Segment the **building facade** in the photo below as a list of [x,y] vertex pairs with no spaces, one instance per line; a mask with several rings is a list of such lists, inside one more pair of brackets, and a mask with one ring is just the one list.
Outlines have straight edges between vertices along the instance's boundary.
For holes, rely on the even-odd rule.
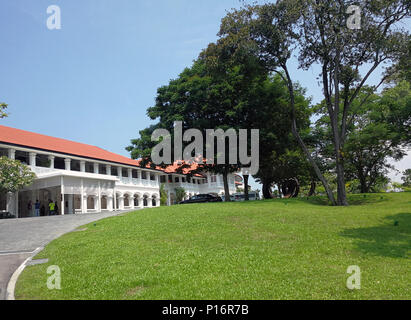
[[[36,175],[35,183],[14,194],[0,194],[0,212],[7,212],[20,218],[34,216],[35,203],[39,199],[41,215],[48,215],[48,204],[50,200],[57,204],[59,214],[77,214],[118,210],[131,210],[141,208],[160,207],[160,184],[164,183],[168,196],[168,205],[176,203],[175,189],[180,186],[186,190],[186,198],[197,194],[204,193],[222,194],[224,190],[221,176],[204,173],[192,175],[174,173],[172,168],[166,170],[142,168],[137,161],[93,146],[3,126],[0,126],[0,156],[4,156],[18,160],[29,166]],[[235,179],[233,175],[229,177],[230,192],[235,192]]]

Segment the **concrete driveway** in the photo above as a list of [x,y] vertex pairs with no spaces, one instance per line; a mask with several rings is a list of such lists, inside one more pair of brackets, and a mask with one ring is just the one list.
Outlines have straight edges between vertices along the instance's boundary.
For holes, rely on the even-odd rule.
[[123,212],[111,212],[75,215],[55,216],[18,219],[10,219],[0,220],[0,300],[4,300],[6,295],[6,290],[9,280],[16,269],[39,247],[43,247],[51,241],[68,232],[72,231],[80,226],[105,218],[117,215]]

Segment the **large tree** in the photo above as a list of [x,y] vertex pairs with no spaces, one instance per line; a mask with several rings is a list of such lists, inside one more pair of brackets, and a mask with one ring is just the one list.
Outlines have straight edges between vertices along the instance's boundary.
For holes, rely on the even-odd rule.
[[[176,80],[171,80],[169,84],[158,89],[155,106],[148,109],[149,118],[159,120],[157,125],[140,132],[141,137],[132,141],[132,145],[128,148],[134,158],[145,157],[148,162],[152,162],[148,154],[154,146],[149,137],[153,130],[160,128],[167,129],[171,134],[172,142],[174,137],[174,125],[175,121],[182,121],[182,131],[194,128],[202,131],[204,139],[203,143],[204,149],[202,154],[206,156],[206,129],[248,129],[248,126],[243,126],[248,122],[255,112],[255,94],[250,94],[256,86],[263,85],[267,75],[264,69],[258,66],[258,61],[254,57],[248,61],[246,56],[241,64],[228,58],[217,44],[210,44],[190,68],[186,68]],[[231,173],[242,169],[240,164],[229,164],[227,152],[226,164],[211,164],[211,160],[215,163],[217,159],[208,159],[198,170],[206,169],[223,175],[226,202],[230,200],[227,176]],[[192,142],[186,141],[183,145],[183,148]],[[176,155],[172,154],[173,160]]]
[[[361,22],[360,29],[353,30],[347,27],[347,21],[350,17],[349,5],[356,4],[352,1],[316,0],[280,0],[275,4],[268,4],[260,6],[247,6],[243,9],[231,11],[223,21],[220,35],[231,39],[234,46],[240,47],[247,46],[258,55],[270,70],[284,73],[289,88],[291,109],[295,111],[294,90],[293,81],[287,65],[293,53],[298,54],[299,66],[305,70],[317,65],[320,69],[319,79],[322,85],[332,132],[337,180],[337,202],[328,184],[301,137],[293,118],[292,130],[302,149],[312,165],[318,177],[323,184],[328,196],[332,203],[340,205],[347,205],[344,172],[344,158],[342,152],[347,136],[347,121],[353,102],[370,77],[379,67],[390,66],[397,63],[407,55],[409,34],[397,24],[409,15],[410,2],[406,0],[396,0],[366,1],[361,4]],[[374,87],[374,91],[390,76],[386,73]],[[389,67],[385,71],[392,71]]]
[[[347,127],[347,136],[342,153],[344,157],[346,166],[345,175],[347,180],[355,179],[359,181],[361,193],[367,193],[373,190],[378,181],[385,178],[388,170],[393,168],[391,159],[400,160],[406,155],[406,151],[411,142],[411,91],[409,82],[403,81],[392,88],[388,88],[380,94],[372,94],[372,88],[364,88],[353,103],[352,108],[348,115],[350,120]],[[330,156],[333,149],[333,143],[330,122],[326,114],[325,101],[317,107],[319,112],[322,116],[317,122],[317,131],[324,131],[323,140],[329,142],[322,150],[324,157]],[[362,103],[366,95],[368,100]]]

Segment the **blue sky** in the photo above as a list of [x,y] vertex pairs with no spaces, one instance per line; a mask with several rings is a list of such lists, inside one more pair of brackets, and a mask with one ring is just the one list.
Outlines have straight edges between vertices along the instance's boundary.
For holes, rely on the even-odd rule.
[[[8,103],[10,116],[2,120],[0,124],[94,145],[128,156],[124,148],[129,144],[130,139],[137,137],[139,131],[151,124],[145,110],[154,104],[157,88],[174,78],[197,57],[200,51],[216,39],[221,19],[230,8],[241,6],[238,0],[38,0],[1,0],[0,5],[0,101]],[[318,102],[321,98],[321,91],[317,84],[315,71],[297,71],[295,62],[291,67],[294,78],[308,89],[308,93]],[[47,17],[47,7],[54,4],[61,6],[62,30],[49,30],[46,25]]]

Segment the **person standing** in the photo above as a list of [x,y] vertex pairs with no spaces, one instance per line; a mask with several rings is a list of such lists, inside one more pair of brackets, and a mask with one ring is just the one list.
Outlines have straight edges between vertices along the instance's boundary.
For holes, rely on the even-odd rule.
[[38,217],[40,216],[40,204],[39,200],[36,200],[35,205],[35,216]]
[[49,215],[51,216],[55,214],[55,206],[54,202],[50,200],[49,203]]

